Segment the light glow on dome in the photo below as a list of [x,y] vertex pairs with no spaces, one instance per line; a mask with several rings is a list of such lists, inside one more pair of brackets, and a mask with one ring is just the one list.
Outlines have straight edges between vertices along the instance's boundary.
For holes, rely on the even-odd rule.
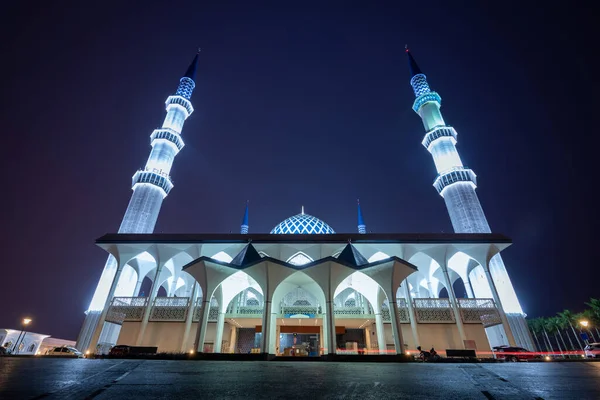
[[271,230],[270,234],[334,234],[335,232],[326,222],[308,214],[302,213],[293,216],[283,221]]

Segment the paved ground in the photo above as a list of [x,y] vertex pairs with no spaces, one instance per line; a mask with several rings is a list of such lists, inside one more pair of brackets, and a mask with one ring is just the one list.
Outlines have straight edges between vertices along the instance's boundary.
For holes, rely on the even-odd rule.
[[430,364],[290,362],[177,361],[139,360],[98,360],[42,358],[19,358],[1,357],[0,362],[0,399],[174,399],[194,398],[199,399],[263,398],[274,399],[393,399],[401,398],[430,399],[600,399],[600,362],[562,363]]

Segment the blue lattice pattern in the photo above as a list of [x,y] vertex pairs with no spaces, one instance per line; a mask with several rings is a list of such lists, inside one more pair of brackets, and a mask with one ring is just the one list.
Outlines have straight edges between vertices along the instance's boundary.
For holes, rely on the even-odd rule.
[[166,110],[169,111],[169,108],[173,105],[177,105],[183,107],[186,111],[187,113],[186,118],[193,113],[194,110],[192,105],[190,101],[182,96],[177,95],[175,96],[169,96],[165,102],[166,106]]
[[156,140],[166,140],[174,144],[177,148],[177,152],[181,150],[185,145],[181,137],[178,133],[171,129],[167,128],[163,128],[159,129],[156,129],[152,132],[151,137],[151,144]]
[[443,137],[448,137],[453,138],[455,144],[457,139],[457,134],[454,128],[449,126],[437,126],[428,132],[427,132],[422,142],[422,145],[429,150],[429,146],[436,140]]
[[327,224],[323,221],[311,215],[302,213],[291,217],[283,221],[271,230],[270,234],[335,234],[334,230]]
[[431,102],[436,102],[440,107],[441,105],[441,97],[435,92],[428,92],[416,98],[414,103],[413,104],[413,110],[418,113],[419,109],[425,104]]
[[132,186],[135,188],[136,185],[145,183],[154,185],[160,188],[164,192],[164,196],[168,195],[168,194],[173,187],[173,184],[169,176],[165,174],[162,174],[157,171],[140,170],[136,172],[132,178]]
[[416,97],[418,97],[426,93],[431,92],[428,83],[424,74],[417,74],[411,79],[410,83],[413,88],[414,93]]
[[180,79],[180,83],[176,92],[176,96],[181,96],[189,100],[195,87],[195,83],[191,78],[187,77],[184,77]]
[[476,176],[474,172],[470,169],[465,168],[461,167],[456,167],[438,175],[433,185],[439,193],[443,196],[443,190],[448,186],[457,182],[467,182],[471,183],[476,188]]

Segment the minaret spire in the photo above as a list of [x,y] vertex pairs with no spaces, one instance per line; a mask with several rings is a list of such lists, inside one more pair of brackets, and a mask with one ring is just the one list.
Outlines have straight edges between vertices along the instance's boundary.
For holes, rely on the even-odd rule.
[[[166,114],[161,128],[154,130],[150,136],[151,150],[144,168],[137,171],[132,178],[132,187],[133,193],[118,231],[118,233],[152,233],[154,229],[163,201],[174,187],[169,175],[175,158],[185,145],[181,136],[184,122],[194,111],[190,98],[195,87],[196,66],[198,61],[197,53],[185,75],[181,78],[176,92],[165,100]],[[117,261],[113,256],[109,256],[89,308],[77,342],[77,349],[95,351],[105,320],[106,309],[114,296],[117,285],[124,292],[137,296],[135,278],[131,279],[131,275],[121,276]]]
[[241,227],[240,233],[243,234],[248,234],[249,226],[249,201],[247,201],[246,204],[245,211]]
[[411,53],[408,47],[408,45],[405,45],[405,51],[408,57],[411,80],[415,75],[422,74],[422,73],[419,67]]
[[[476,175],[472,170],[464,166],[457,149],[457,132],[452,126],[446,125],[441,112],[441,96],[429,88],[426,76],[422,73],[408,49],[406,48],[411,75],[410,83],[415,95],[413,110],[421,117],[426,133],[421,143],[432,155],[438,175],[433,185],[445,202],[455,233],[491,233],[490,228],[476,192]],[[494,278],[484,290],[496,290],[501,304],[503,322],[510,345],[513,336],[518,346],[526,348],[534,348],[531,338],[520,327],[525,326],[524,315],[500,254],[496,254],[490,261],[488,266],[482,266],[488,271],[488,280]],[[469,276],[464,276],[465,286],[471,285]]]
[[361,234],[366,234],[366,225],[365,225],[361,209],[360,202],[357,198],[358,221],[358,233]]
[[188,68],[183,76],[192,79],[194,82],[196,79],[196,74],[198,62],[199,55],[201,50],[199,47],[198,50],[194,58],[188,67]]

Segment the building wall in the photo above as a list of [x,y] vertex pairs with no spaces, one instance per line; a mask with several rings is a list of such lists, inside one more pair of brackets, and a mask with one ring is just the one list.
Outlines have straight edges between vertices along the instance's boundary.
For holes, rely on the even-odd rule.
[[[185,322],[149,322],[141,346],[158,346],[158,352],[170,352],[181,353],[181,344],[185,331]],[[117,341],[118,345],[135,345],[137,340],[141,323],[139,322],[124,322],[122,326],[120,334]],[[211,352],[214,346],[216,335],[216,323],[209,322],[207,328],[205,339],[205,352]],[[231,337],[231,326],[225,322],[223,332],[223,343],[222,352],[229,352],[230,345],[229,341]],[[191,327],[188,342],[184,348],[187,349],[193,349],[198,323],[193,323]]]
[[[415,343],[410,324],[402,324],[402,331],[404,342],[407,346],[407,350],[412,351],[416,351],[417,346],[422,346],[423,350],[429,350],[432,346],[443,356],[446,349],[462,349],[462,342],[456,324],[418,324],[417,328],[420,344]],[[464,324],[465,335],[467,339],[475,342],[475,347],[480,357],[490,356],[491,349],[485,329],[482,324]],[[386,345],[394,344],[392,333],[391,324],[385,324],[385,333]]]

